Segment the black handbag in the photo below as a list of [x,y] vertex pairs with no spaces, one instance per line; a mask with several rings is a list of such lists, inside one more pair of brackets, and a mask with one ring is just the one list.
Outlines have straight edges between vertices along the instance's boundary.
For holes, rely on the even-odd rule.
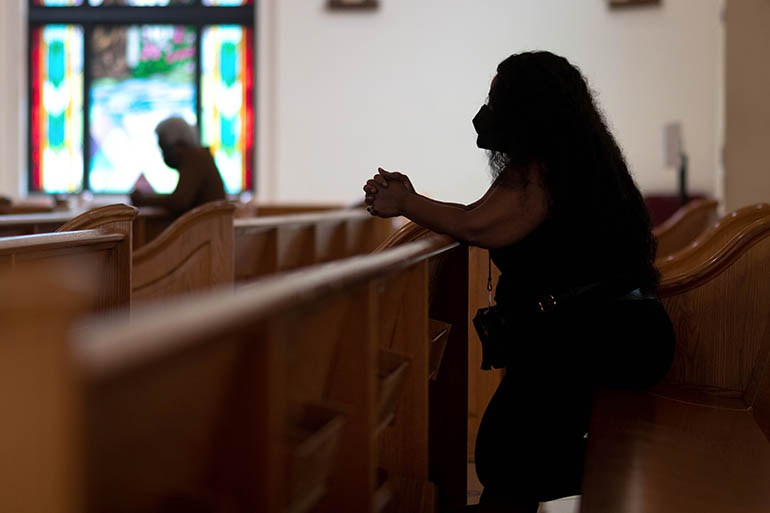
[[492,368],[504,368],[507,364],[509,358],[508,351],[508,342],[514,327],[510,316],[506,314],[500,306],[492,304],[492,290],[491,257],[489,261],[487,290],[488,294],[488,307],[479,309],[473,319],[473,324],[481,342],[482,348],[482,357],[481,370],[488,370]]
[[654,295],[642,293],[639,289],[628,291],[629,286],[616,285],[625,281],[621,279],[598,283],[594,283],[569,289],[557,295],[547,295],[538,300],[504,308],[499,305],[492,305],[492,290],[491,259],[490,257],[488,282],[487,286],[489,306],[478,310],[472,322],[482,344],[482,370],[506,367],[510,359],[512,339],[516,337],[528,337],[538,332],[544,322],[553,320],[553,311],[562,309],[567,305],[585,304],[623,300],[658,300]]
[[473,323],[482,345],[482,357],[481,370],[488,370],[495,368],[504,368],[507,364],[508,360],[507,347],[506,341],[510,332],[508,318],[503,314],[498,306],[493,305],[486,308],[479,309],[473,319]]

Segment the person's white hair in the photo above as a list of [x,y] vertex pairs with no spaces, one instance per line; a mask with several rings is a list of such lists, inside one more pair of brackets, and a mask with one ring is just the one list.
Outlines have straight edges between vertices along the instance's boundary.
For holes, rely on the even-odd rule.
[[182,143],[191,146],[198,146],[198,139],[196,130],[181,117],[174,116],[166,119],[161,122],[156,126],[155,131],[160,142],[161,139],[165,144],[172,145]]

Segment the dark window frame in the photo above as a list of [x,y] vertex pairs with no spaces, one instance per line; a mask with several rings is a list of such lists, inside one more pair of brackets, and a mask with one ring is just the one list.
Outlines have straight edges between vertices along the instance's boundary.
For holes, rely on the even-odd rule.
[[[140,7],[122,6],[90,6],[87,0],[83,0],[83,5],[66,7],[36,5],[33,0],[29,0],[28,10],[27,73],[28,88],[32,89],[32,67],[33,29],[53,24],[79,25],[83,28],[83,181],[81,192],[90,191],[90,118],[91,52],[90,37],[95,26],[164,25],[181,25],[192,26],[196,33],[196,55],[195,74],[197,130],[201,136],[201,38],[204,27],[216,25],[239,25],[251,28],[256,34],[256,12],[258,0],[253,0],[252,4],[241,6],[204,6],[201,0],[195,0],[191,5],[181,5]],[[28,94],[27,103],[27,194],[53,194],[43,191],[31,191],[33,180],[32,157],[32,99]],[[253,88],[255,96],[257,92],[256,70],[258,65],[255,61]],[[256,192],[256,177],[254,175],[250,192]],[[252,126],[256,127],[257,108],[253,112]],[[254,156],[258,150],[255,128],[254,141]],[[256,62],[257,50],[255,41],[253,54]],[[253,167],[256,176],[256,162]]]

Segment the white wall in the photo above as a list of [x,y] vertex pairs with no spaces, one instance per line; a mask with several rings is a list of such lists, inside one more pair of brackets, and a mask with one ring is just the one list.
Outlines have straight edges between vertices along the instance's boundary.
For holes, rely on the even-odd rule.
[[26,12],[23,6],[27,4],[22,0],[0,0],[0,194],[17,198],[26,187],[26,30],[24,22]]
[[380,166],[409,173],[418,190],[446,200],[471,201],[482,193],[489,181],[483,153],[476,148],[471,119],[484,100],[497,63],[513,52],[543,48],[564,55],[584,70],[641,187],[646,191],[675,190],[676,173],[662,167],[662,125],[669,120],[682,120],[691,166],[691,189],[715,194],[720,133],[721,49],[720,0],[663,0],[660,7],[608,10],[605,0],[380,0],[380,9],[372,12],[328,12],[322,0],[261,0],[261,72],[270,76],[260,83],[260,156],[259,197],[273,201],[351,201],[359,198],[364,180]]
[[[646,191],[674,189],[676,174],[662,167],[661,131],[664,121],[682,119],[691,165],[691,189],[717,194],[722,88],[720,0],[663,0],[660,7],[610,11],[603,0],[380,0],[380,9],[370,12],[329,12],[323,0],[258,0],[258,170],[259,198],[270,201],[351,201],[360,199],[362,182],[380,166],[410,173],[419,191],[450,201],[471,201],[482,193],[489,181],[484,156],[476,147],[471,119],[485,98],[496,64],[510,53],[531,49],[547,49],[564,55],[582,68],[595,91],[641,187]],[[23,0],[0,0],[0,194],[16,195],[25,189],[26,153],[25,103],[26,45]]]

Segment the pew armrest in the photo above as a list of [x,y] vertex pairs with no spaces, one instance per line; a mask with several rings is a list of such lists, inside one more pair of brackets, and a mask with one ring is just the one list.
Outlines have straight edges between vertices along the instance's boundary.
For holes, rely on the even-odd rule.
[[770,511],[770,444],[755,421],[748,407],[740,407],[735,400],[726,401],[721,398],[702,404],[645,391],[602,391],[596,397],[590,430],[581,508],[582,513],[613,513],[627,511],[646,513],[669,513],[689,511],[703,513],[717,513]]

